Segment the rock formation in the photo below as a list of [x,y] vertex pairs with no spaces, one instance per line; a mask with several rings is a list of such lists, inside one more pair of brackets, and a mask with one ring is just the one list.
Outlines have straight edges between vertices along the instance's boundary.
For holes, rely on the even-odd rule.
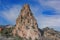
[[43,29],[44,30],[39,29],[38,26],[37,22],[32,13],[28,4],[25,4],[22,9],[19,16],[18,17],[16,21],[16,26],[13,31],[12,31],[14,36],[18,35],[18,36],[23,38],[23,40],[27,40],[25,39],[30,40],[60,40],[60,32],[54,30],[49,28],[48,27]]
[[39,32],[37,22],[32,13],[28,4],[25,4],[22,9],[19,16],[18,17],[16,21],[16,26],[14,30],[13,29],[13,34],[14,36],[17,35],[20,37],[24,38],[24,40],[26,39],[30,40],[28,39],[35,40],[40,40],[41,33]]

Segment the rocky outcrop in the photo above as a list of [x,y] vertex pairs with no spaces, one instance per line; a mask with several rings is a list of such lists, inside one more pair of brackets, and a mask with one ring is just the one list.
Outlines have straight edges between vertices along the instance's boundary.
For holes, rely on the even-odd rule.
[[22,9],[21,12],[16,21],[16,26],[14,30],[13,29],[13,34],[14,36],[17,35],[20,37],[24,38],[24,40],[26,39],[30,40],[28,39],[35,40],[40,40],[41,33],[39,32],[37,22],[32,13],[28,4],[25,4]]
[[44,38],[47,40],[60,40],[60,32],[54,30],[54,29],[46,27],[46,28],[43,29],[44,32],[43,37],[44,35],[43,39]]

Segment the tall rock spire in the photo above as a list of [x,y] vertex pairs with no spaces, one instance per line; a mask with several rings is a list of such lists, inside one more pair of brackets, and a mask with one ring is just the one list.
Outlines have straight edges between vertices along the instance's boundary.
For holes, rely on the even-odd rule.
[[28,4],[25,4],[22,9],[20,13],[20,14],[16,20],[16,26],[14,30],[13,31],[13,35],[17,35],[16,34],[21,37],[24,38],[28,39],[29,40],[29,39],[36,40],[34,39],[40,40],[40,38],[39,38],[41,35],[39,31],[38,32],[38,27],[37,22],[32,13]]

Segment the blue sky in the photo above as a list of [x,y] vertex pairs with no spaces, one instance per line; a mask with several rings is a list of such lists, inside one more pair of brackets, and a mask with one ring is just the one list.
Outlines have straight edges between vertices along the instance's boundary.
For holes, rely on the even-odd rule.
[[59,31],[60,31],[60,0],[0,0],[0,25],[12,24],[10,25],[15,24],[16,20],[16,19],[18,16],[23,5],[27,3],[28,4],[30,5],[30,8],[32,12],[37,20],[37,21],[39,28],[41,28],[48,27],[53,28]]

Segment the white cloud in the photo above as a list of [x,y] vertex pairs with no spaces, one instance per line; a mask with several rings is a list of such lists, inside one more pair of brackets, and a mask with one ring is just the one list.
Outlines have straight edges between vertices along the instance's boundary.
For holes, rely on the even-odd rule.
[[[38,6],[34,7],[31,8],[33,13],[34,13],[34,15],[37,20],[39,28],[45,28],[46,27],[54,28],[54,29],[59,30],[60,27],[60,15],[49,15],[47,16],[47,15],[43,15],[41,10],[42,8],[38,7]],[[57,8],[59,5],[57,6],[56,2],[55,5],[54,5],[54,3],[53,4],[52,3],[48,5],[48,3],[45,4],[43,1],[42,5],[44,8],[45,6],[50,6],[50,7],[53,7],[54,9],[56,9],[57,14],[60,10]],[[37,17],[36,14],[40,14]],[[57,6],[57,7],[54,7],[54,6]],[[40,12],[39,11],[40,10]],[[43,4],[44,3],[44,4]],[[52,5],[51,4],[52,4]],[[35,9],[36,8],[36,9]]]
[[55,9],[58,14],[60,14],[60,0],[39,0],[39,3],[43,6],[48,6]]
[[[39,14],[38,16],[35,16],[37,20],[39,27],[39,28],[43,28],[48,27],[55,28],[56,30],[60,30],[57,28],[60,28],[60,0],[38,0],[38,1],[42,7],[50,7],[55,9],[56,10],[56,14],[59,14],[57,15],[50,15],[46,16],[48,15],[43,15],[41,11],[39,13],[38,11],[43,8],[38,9],[40,8],[38,6],[37,9],[38,10],[34,9],[33,10],[33,11],[35,14],[36,15],[36,13]],[[34,11],[36,10],[38,12],[35,13]]]
[[7,19],[7,22],[8,20],[11,24],[15,23],[17,17],[20,12],[21,6],[19,5],[15,5],[10,8],[6,10],[4,10],[0,13],[2,13],[2,17],[6,19]]
[[[47,27],[54,28],[56,29],[56,28],[60,28],[60,15],[46,16],[41,15],[36,17],[39,27],[39,28],[43,28]],[[57,29],[57,30],[58,30],[59,29]]]

